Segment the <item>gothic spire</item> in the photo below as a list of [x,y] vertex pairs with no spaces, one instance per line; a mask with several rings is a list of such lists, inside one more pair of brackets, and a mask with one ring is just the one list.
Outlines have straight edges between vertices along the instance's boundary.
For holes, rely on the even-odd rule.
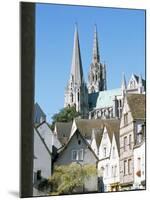
[[93,49],[93,53],[92,60],[95,64],[95,62],[99,62],[100,57],[99,54],[98,40],[97,31],[97,27],[95,23],[94,32],[94,36]]
[[73,54],[72,59],[71,74],[71,79],[75,82],[73,83],[77,83],[81,84],[83,79],[83,73],[82,64],[80,50],[79,38],[78,34],[77,25],[76,23],[75,28],[74,39]]
[[125,93],[127,88],[125,76],[125,74],[123,72],[122,79],[122,84],[121,89],[122,87],[122,92]]

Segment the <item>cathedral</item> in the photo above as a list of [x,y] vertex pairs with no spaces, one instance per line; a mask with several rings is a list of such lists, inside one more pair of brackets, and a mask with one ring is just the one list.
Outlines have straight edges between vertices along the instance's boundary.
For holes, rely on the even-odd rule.
[[65,90],[65,98],[64,107],[70,107],[74,106],[77,112],[80,112],[81,118],[98,119],[96,118],[103,119],[109,119],[113,118],[120,119],[121,115],[124,96],[126,93],[130,93],[145,94],[145,81],[140,74],[139,76],[132,74],[128,84],[126,83],[125,74],[123,74],[121,86],[117,88],[109,90],[107,88],[106,64],[101,62],[100,52],[99,47],[98,34],[96,24],[94,30],[93,48],[92,55],[92,59],[91,63],[89,67],[88,79],[88,83],[85,82],[83,72],[82,62],[80,50],[79,34],[78,31],[77,26],[75,26],[74,40],[72,60],[70,77]]

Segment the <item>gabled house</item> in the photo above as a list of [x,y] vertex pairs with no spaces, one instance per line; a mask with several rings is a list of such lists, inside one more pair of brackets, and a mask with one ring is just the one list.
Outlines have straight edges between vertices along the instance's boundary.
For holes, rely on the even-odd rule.
[[[78,129],[76,129],[69,139],[68,141],[65,145],[60,151],[56,160],[55,161],[55,165],[65,165],[70,164],[74,162],[75,163],[80,164],[81,168],[84,165],[88,164],[92,164],[96,166],[96,164],[98,160],[98,158],[92,149],[89,143],[87,142]],[[83,188],[80,188],[80,190],[78,192],[93,192],[97,191],[97,176],[93,176],[95,177],[91,177],[90,180],[86,180],[84,184],[84,191],[83,190]]]
[[103,185],[102,190],[99,192],[105,192],[114,190],[116,191],[118,190],[119,174],[119,155],[118,148],[119,126],[119,122],[112,126],[113,127],[105,125],[104,128],[103,132],[102,137],[99,148],[99,154],[98,171],[98,175],[101,180],[101,185]]
[[120,157],[119,149],[120,151],[119,138],[119,131],[114,134],[113,135],[111,147],[110,156],[110,165],[111,175],[109,180],[110,190],[113,191],[119,191],[120,174],[119,155]]
[[138,76],[134,74],[133,73],[129,81],[127,88],[127,92],[128,94],[131,93],[141,94],[145,93],[146,81],[142,78],[141,74],[140,76]]
[[145,95],[143,94],[127,94],[125,97],[124,102],[121,120],[120,125],[120,186],[122,190],[130,190],[135,188],[133,186],[134,182],[134,157],[133,150],[139,135],[138,132],[139,127],[143,125],[145,122]]
[[44,121],[37,126],[36,127],[39,132],[41,136],[44,140],[51,152],[52,150],[52,148],[56,148],[57,149],[61,148],[62,144],[60,142],[57,138],[57,135],[55,133],[54,134],[50,128],[48,123]]
[[33,196],[40,196],[48,194],[50,190],[50,188],[46,186],[48,178],[50,177],[52,172],[51,168],[52,164],[52,153],[50,149],[47,145],[45,141],[41,136],[39,132],[35,127],[34,130],[34,151],[33,170]]
[[[51,176],[52,172],[53,161],[56,155],[58,149],[60,149],[62,145],[60,143],[56,136],[51,130],[47,122],[43,121],[43,122],[37,125],[34,129],[34,179],[33,177],[34,195],[36,196],[45,195],[49,193],[50,190],[51,189],[46,187],[47,184],[46,183],[49,177]],[[44,188],[44,184],[45,182],[45,186]]]

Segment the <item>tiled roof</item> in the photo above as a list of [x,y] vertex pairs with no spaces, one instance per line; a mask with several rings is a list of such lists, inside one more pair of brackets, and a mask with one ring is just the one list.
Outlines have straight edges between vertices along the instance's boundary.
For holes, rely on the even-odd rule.
[[56,127],[57,135],[58,140],[60,141],[63,146],[66,142],[67,142],[70,135],[72,124],[72,122],[56,122],[55,127]]
[[35,103],[34,108],[34,123],[40,123],[40,119],[42,115],[42,118],[46,119],[46,115],[41,108],[38,103]]
[[76,123],[77,127],[82,135],[87,139],[91,139],[92,131],[94,129],[96,129],[95,133],[97,145],[98,147],[101,141],[102,135],[102,134],[104,127],[105,126],[106,126],[110,139],[111,140],[112,140],[113,134],[114,132],[115,134],[119,132],[119,127],[120,121],[115,119],[111,120],[113,119],[100,120],[102,119],[76,119]]
[[129,105],[130,109],[130,110],[132,114],[133,119],[145,119],[145,111],[146,113],[145,108],[146,110],[145,103],[145,95],[143,94],[128,94],[127,97],[127,101]]
[[117,96],[121,95],[121,88],[117,88],[119,89],[115,89],[103,91],[99,92],[98,99],[97,97],[96,109],[100,108],[111,107],[113,106],[113,100],[115,96]]

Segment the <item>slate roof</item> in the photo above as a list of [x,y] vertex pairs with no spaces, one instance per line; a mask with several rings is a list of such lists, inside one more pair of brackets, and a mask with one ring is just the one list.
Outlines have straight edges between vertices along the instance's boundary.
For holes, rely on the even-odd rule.
[[89,109],[91,109],[95,107],[96,107],[97,97],[98,99],[99,93],[100,92],[94,92],[96,93],[92,93],[88,94],[88,97]]
[[66,142],[67,142],[70,135],[71,130],[72,126],[72,122],[56,122],[55,124],[57,135],[58,140],[60,141],[63,146]]
[[103,91],[99,92],[98,99],[97,97],[96,109],[100,108],[111,107],[113,106],[113,100],[115,96],[117,96],[121,95],[121,88],[117,88],[119,89],[115,89]]
[[145,96],[144,94],[128,94],[127,97],[127,101],[130,108],[130,110],[132,114],[133,119],[145,119],[146,109],[146,103],[145,105],[146,101]]
[[[97,147],[99,147],[102,137],[103,129],[104,131],[104,126],[106,126],[110,139],[112,142],[113,133],[117,134],[119,133],[119,129],[120,121],[115,119],[108,119],[104,120],[98,119],[76,119],[76,123],[77,127],[82,135],[86,139],[90,140],[92,135],[92,131],[94,128],[95,132],[95,137],[97,145]],[[118,144],[119,141],[117,141]],[[118,140],[118,138],[116,139]]]
[[46,115],[41,108],[38,103],[35,103],[34,108],[34,123],[40,123],[40,121],[41,115],[46,121]]

